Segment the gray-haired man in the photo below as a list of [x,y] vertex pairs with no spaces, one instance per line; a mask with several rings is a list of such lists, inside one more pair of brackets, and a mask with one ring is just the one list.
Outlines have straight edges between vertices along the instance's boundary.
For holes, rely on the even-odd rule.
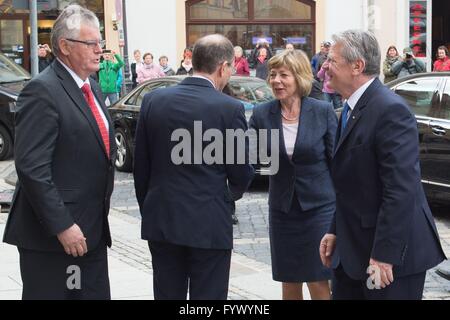
[[332,37],[334,42],[324,66],[330,77],[330,85],[347,100],[338,126],[337,139],[331,170],[336,193],[336,213],[330,229],[321,242],[320,252],[323,263],[334,268],[333,299],[393,299],[398,300],[421,299],[424,286],[426,271],[441,262],[445,257],[441,247],[435,224],[422,187],[419,160],[418,134],[416,121],[404,100],[384,86],[379,80],[381,55],[377,40],[372,33],[356,30],[349,30]]
[[52,34],[52,47],[57,58],[55,62],[26,86],[19,97],[17,104],[15,157],[18,181],[12,206],[5,232],[4,241],[17,246],[20,254],[20,265],[23,284],[23,299],[110,299],[107,259],[107,246],[111,246],[111,241],[107,218],[114,177],[113,165],[115,152],[112,124],[97,84],[89,79],[89,75],[98,70],[103,42],[100,35],[98,19],[93,13],[77,5],[71,5],[64,10],[55,22]]

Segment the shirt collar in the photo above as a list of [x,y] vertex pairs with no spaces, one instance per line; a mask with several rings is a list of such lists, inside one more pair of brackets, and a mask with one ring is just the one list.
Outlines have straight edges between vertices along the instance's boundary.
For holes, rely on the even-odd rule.
[[199,75],[194,75],[191,77],[195,78],[199,78],[204,79],[210,82],[215,89],[217,90],[216,86],[215,85],[212,80],[206,77]]
[[69,73],[72,77],[80,89],[82,88],[84,84],[89,84],[87,85],[91,86],[90,84],[89,77],[84,81],[71,69],[63,62],[62,63],[61,59],[57,58],[57,59],[62,65]]
[[364,84],[351,95],[347,101],[348,104],[351,110],[353,110],[357,104],[359,100],[367,89],[373,82],[376,79],[374,78],[368,81]]

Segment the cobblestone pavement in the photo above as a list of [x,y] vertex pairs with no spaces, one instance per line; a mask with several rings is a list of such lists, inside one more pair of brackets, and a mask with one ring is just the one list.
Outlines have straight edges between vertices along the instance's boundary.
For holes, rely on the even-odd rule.
[[[268,216],[267,193],[267,184],[263,181],[259,181],[251,187],[249,192],[245,194],[244,198],[236,203],[236,214],[239,220],[239,224],[234,227],[234,252],[257,262],[270,268],[270,247],[268,235]],[[119,211],[126,212],[133,216],[139,217],[139,213],[133,187],[133,179],[132,175],[118,172],[116,176],[116,181],[115,190],[112,199],[112,204],[113,208]],[[450,299],[450,281],[438,276],[433,269],[428,272],[425,286],[424,299]],[[433,208],[437,225],[445,252],[450,258],[450,208]]]
[[[267,182],[261,181],[252,186],[250,190],[241,200],[236,203],[236,212],[239,222],[234,228],[234,249],[230,282],[229,299],[234,300],[242,300],[279,299],[281,294],[279,284],[272,281],[270,275],[270,248],[268,234]],[[140,230],[140,217],[134,191],[133,178],[131,174],[117,172],[114,191],[111,203],[112,207],[110,221],[113,234],[113,247],[109,252],[111,264],[110,276],[112,280],[114,299],[130,299],[134,298],[153,299],[148,290],[152,274],[151,259],[147,244],[139,238]],[[437,275],[434,270],[430,270],[427,275],[424,293],[424,299],[445,299],[450,300],[450,282]],[[442,244],[446,254],[450,257],[450,207],[433,209]],[[0,192],[10,191],[14,188],[6,182],[12,183],[15,179],[13,161],[0,163]],[[7,215],[0,213],[0,227],[4,226]],[[13,271],[17,273],[17,262],[13,261],[10,265]],[[15,274],[14,278],[16,282],[20,282],[20,275]],[[5,249],[14,251],[10,247]],[[114,289],[114,283],[118,284]],[[21,291],[17,289],[17,294]]]

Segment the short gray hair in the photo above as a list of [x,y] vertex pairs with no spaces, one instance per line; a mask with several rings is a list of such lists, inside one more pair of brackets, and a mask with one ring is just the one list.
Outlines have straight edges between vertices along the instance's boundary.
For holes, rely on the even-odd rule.
[[377,76],[380,74],[381,54],[380,48],[377,40],[374,34],[368,31],[356,30],[348,30],[332,36],[334,43],[342,45],[342,50],[341,55],[349,64],[358,60],[363,60],[365,63],[365,69],[362,73],[368,76]]
[[215,35],[210,35],[200,38],[194,45],[192,62],[194,71],[200,72],[204,72],[208,74],[213,74],[219,65],[225,61],[232,64],[234,59],[234,49],[232,44],[224,35],[214,34]]
[[76,4],[74,4],[66,7],[60,14],[55,22],[51,35],[51,40],[52,48],[56,56],[60,56],[59,43],[60,38],[75,38],[75,39],[79,36],[81,25],[85,25],[92,26],[97,28],[101,27],[99,21],[96,15],[91,11]]

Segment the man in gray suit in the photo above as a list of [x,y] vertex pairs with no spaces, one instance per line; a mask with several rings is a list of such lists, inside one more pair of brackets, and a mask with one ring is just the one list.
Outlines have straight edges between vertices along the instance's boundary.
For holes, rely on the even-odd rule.
[[20,265],[23,284],[23,299],[110,299],[110,291],[107,260],[107,246],[112,245],[107,217],[114,180],[114,161],[115,149],[113,127],[98,85],[89,79],[89,75],[97,71],[104,43],[101,39],[98,19],[92,12],[77,5],[71,5],[64,10],[55,22],[52,34],[52,46],[57,58],[54,62],[26,86],[19,97],[17,104],[16,123],[15,159],[18,180],[12,205],[3,240],[18,247],[20,256]]

